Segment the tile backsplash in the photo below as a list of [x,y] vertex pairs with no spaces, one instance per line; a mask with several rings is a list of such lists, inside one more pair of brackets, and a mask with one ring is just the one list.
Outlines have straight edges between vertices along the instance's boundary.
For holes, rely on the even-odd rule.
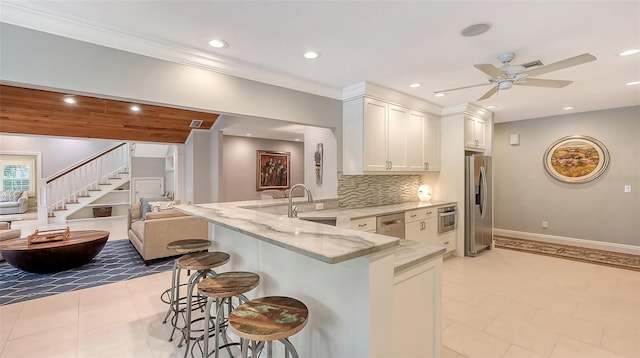
[[418,175],[345,175],[339,174],[338,179],[338,200],[340,208],[355,208],[379,205],[385,205],[410,201],[418,201],[417,191],[422,182],[422,176]]

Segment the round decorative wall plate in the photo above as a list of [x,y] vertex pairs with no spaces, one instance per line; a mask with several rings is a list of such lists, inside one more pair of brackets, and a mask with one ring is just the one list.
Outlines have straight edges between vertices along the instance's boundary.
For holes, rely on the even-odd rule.
[[609,159],[609,154],[607,149],[603,143],[592,137],[579,135],[574,135],[561,138],[552,144],[546,151],[543,158],[546,171],[554,178],[565,183],[585,183],[594,180],[607,170]]

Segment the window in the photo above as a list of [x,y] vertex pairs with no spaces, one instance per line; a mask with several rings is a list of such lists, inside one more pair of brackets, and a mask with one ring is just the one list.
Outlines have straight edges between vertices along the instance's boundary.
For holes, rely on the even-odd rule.
[[31,195],[35,195],[35,157],[27,156],[4,156],[0,156],[0,178],[2,187],[1,190],[6,191],[12,190],[17,191],[26,191]]

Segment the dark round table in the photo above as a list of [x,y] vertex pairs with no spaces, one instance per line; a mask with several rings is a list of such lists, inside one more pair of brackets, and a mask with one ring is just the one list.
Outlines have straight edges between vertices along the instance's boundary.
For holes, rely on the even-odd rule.
[[27,238],[18,238],[4,241],[0,245],[0,251],[8,263],[15,267],[24,271],[35,273],[50,273],[62,271],[83,265],[91,261],[102,249],[106,243],[110,234],[108,231],[92,230],[85,230],[83,231],[71,231],[67,240],[43,243],[29,244]]

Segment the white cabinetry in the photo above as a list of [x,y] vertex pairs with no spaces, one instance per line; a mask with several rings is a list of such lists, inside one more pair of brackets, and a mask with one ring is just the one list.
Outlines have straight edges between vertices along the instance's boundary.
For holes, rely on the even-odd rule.
[[371,233],[375,233],[376,231],[376,217],[366,217],[368,218],[355,219],[351,220],[351,226],[353,230],[365,231]]
[[437,208],[428,208],[426,209],[418,209],[405,212],[405,238],[409,240],[417,241],[432,244],[436,244],[437,226]]
[[440,121],[438,117],[376,99],[364,96],[345,102],[343,106],[344,174],[361,174],[365,172],[419,172],[440,170]]
[[486,145],[486,125],[485,120],[466,115],[464,125],[464,135],[465,149],[470,150],[481,151],[485,149]]
[[392,333],[392,348],[394,357],[441,357],[441,307],[442,295],[441,288],[442,266],[442,256],[439,257],[400,272],[396,272],[394,278],[394,293]]
[[457,246],[456,243],[456,231],[452,231],[438,236],[437,235],[437,239],[438,245],[444,246],[446,249],[446,254],[455,250]]

